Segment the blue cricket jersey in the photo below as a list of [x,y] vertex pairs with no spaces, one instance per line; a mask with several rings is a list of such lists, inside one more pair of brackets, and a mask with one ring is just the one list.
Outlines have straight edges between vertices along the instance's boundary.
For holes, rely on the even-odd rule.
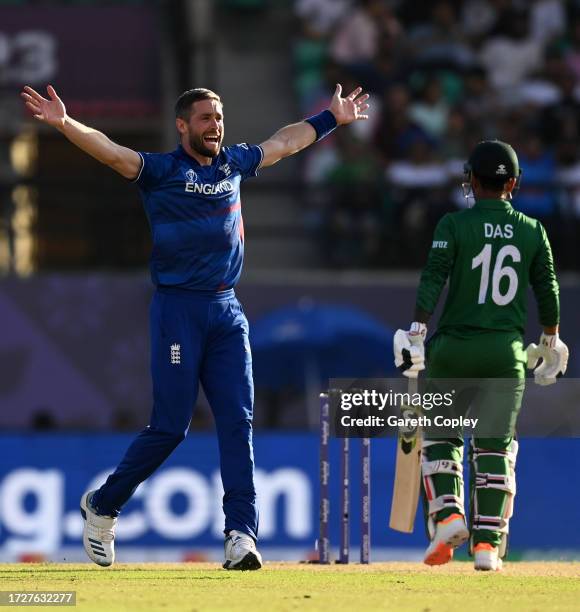
[[150,262],[151,275],[154,285],[162,287],[176,287],[196,291],[219,291],[233,288],[240,277],[243,262],[244,244],[243,222],[241,213],[240,184],[248,177],[255,176],[263,157],[262,148],[256,145],[240,144],[223,148],[209,166],[202,166],[180,146],[171,153],[138,153],[142,158],[142,168],[135,181],[139,188],[152,233],[153,247]]

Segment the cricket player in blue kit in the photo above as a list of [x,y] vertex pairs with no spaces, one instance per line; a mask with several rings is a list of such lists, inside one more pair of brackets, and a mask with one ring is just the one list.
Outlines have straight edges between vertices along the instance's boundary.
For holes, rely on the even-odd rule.
[[48,99],[26,86],[21,95],[35,118],[56,128],[76,146],[138,185],[152,232],[151,276],[156,289],[150,308],[151,368],[153,387],[153,409],[149,425],[135,438],[118,467],[101,488],[82,495],[81,510],[84,521],[83,543],[90,559],[103,567],[114,563],[114,533],[118,515],[139,484],[150,476],[186,436],[201,381],[214,415],[219,445],[225,520],[225,569],[259,570],[263,562],[255,544],[258,534],[258,513],[255,490],[252,438],[253,395],[252,366],[246,318],[234,292],[243,263],[244,237],[240,195],[241,182],[274,163],[301,150],[320,139],[340,125],[367,118],[368,96],[358,88],[344,98],[339,84],[328,109],[304,121],[284,127],[260,145],[222,146],[224,131],[223,107],[219,96],[208,89],[192,89],[182,94],[176,102],[176,126],[181,141],[177,149],[169,153],[139,153],[114,143],[107,136],[72,119],[52,86],[47,87]]

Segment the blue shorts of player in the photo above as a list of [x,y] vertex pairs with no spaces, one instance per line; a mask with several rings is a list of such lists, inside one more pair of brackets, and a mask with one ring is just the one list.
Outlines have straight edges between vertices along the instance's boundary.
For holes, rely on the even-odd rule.
[[212,409],[217,429],[222,480],[224,489],[223,508],[226,517],[225,532],[235,529],[257,538],[258,516],[254,483],[254,466],[252,444],[253,391],[252,366],[247,320],[233,290],[203,293],[173,288],[159,288],[154,295],[150,308],[151,356],[154,402],[150,425],[138,435],[115,471],[93,497],[92,503],[99,514],[116,516],[139,484],[151,475],[186,436],[201,382]]

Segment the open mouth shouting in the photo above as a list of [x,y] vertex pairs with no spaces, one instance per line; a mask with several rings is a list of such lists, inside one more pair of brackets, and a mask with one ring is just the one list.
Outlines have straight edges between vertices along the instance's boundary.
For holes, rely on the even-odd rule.
[[223,137],[223,132],[219,132],[214,129],[204,133],[196,134],[190,133],[190,147],[200,155],[210,158],[214,158],[219,154]]
[[220,134],[216,133],[208,133],[203,136],[203,142],[204,146],[209,147],[207,148],[213,149],[220,146],[221,138]]

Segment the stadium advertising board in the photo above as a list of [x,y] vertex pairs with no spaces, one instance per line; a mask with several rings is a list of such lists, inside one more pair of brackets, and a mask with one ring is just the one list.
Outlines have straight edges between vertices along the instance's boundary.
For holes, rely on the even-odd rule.
[[[113,435],[5,434],[0,437],[0,560],[16,560],[27,554],[40,554],[56,560],[85,560],[81,547],[82,523],[77,504],[82,492],[99,485],[121,457],[133,436],[124,434]],[[158,472],[138,489],[120,519],[117,538],[119,560],[154,559],[157,553],[176,560],[198,551],[221,555],[223,521],[217,447],[213,435],[190,435]],[[262,434],[256,436],[257,485],[260,509],[260,544],[267,558],[304,558],[313,552],[318,529],[318,440],[316,434]],[[579,554],[580,534],[563,531],[560,526],[572,522],[580,500],[578,489],[570,486],[578,470],[574,440],[530,440],[522,440],[522,451],[518,474],[517,517],[512,523],[511,546],[514,553],[534,550],[544,556],[552,554]],[[374,558],[412,558],[421,552],[423,542],[422,523],[419,515],[412,536],[397,533],[387,528],[395,453],[393,438],[372,440],[372,538]],[[358,490],[354,487],[352,499],[353,544],[359,542]],[[338,512],[339,485],[337,469],[331,476],[331,512]],[[537,516],[549,515],[554,519],[537,531]],[[338,545],[338,523],[335,519],[331,532],[331,543]],[[548,490],[557,490],[562,500],[556,507]],[[338,442],[331,440],[331,453],[338,459]],[[353,452],[353,469],[359,453]]]

